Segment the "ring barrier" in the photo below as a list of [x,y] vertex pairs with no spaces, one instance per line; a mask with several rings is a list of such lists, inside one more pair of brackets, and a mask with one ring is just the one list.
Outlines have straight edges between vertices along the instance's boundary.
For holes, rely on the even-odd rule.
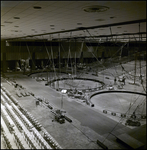
[[[102,92],[97,92],[90,95],[90,99],[96,95],[108,93],[126,93],[137,94],[145,96],[147,96],[147,94],[138,92],[128,91],[100,91]],[[127,115],[123,113],[118,113],[107,110],[103,110],[103,113],[107,114],[108,112],[112,114],[110,115],[116,116],[116,115],[121,117],[124,118],[128,116],[128,115]],[[146,115],[141,115],[141,119],[146,119]],[[135,119],[136,117],[136,115],[132,115],[132,116],[129,115],[131,118]]]
[[[71,79],[69,80],[75,80],[73,79],[79,80],[87,80],[101,83],[102,85],[100,87],[92,88],[88,89],[90,88],[86,89],[79,89],[83,92],[91,92],[98,91],[104,88],[104,84],[105,86],[104,82],[103,82],[99,80],[87,78],[83,78],[75,77],[72,79],[70,78],[61,78],[50,80],[49,83],[51,84],[57,81],[67,80]],[[66,90],[70,90],[70,88],[64,88]],[[63,88],[59,88],[59,90],[60,92]]]

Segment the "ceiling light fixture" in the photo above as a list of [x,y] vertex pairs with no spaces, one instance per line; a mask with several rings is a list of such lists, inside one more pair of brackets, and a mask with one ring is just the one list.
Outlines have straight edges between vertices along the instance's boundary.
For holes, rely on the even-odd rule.
[[12,23],[14,22],[6,21],[3,23]]
[[104,21],[104,19],[97,19],[94,21]]
[[54,25],[50,25],[50,27],[54,27]]
[[116,27],[119,28],[123,28],[121,27]]
[[93,5],[95,6],[88,6],[83,8],[84,11],[87,12],[91,12],[89,13],[94,12],[103,12],[109,9],[109,7],[97,5]]
[[20,19],[20,17],[12,17],[15,19]]
[[117,17],[115,17],[110,17],[110,19],[113,19]]
[[82,25],[82,23],[77,23],[77,25]]
[[35,9],[41,9],[43,7],[37,6],[32,7]]

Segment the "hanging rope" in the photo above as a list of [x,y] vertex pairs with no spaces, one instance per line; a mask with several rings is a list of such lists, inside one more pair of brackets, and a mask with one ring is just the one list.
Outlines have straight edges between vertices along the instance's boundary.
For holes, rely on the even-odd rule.
[[51,50],[52,62],[54,72],[55,76],[56,80],[57,78],[56,71],[54,63],[53,51],[52,48],[52,42],[51,44]]
[[35,64],[30,53],[29,47],[28,46],[26,41],[26,43],[27,49],[30,57],[34,66],[35,66]]

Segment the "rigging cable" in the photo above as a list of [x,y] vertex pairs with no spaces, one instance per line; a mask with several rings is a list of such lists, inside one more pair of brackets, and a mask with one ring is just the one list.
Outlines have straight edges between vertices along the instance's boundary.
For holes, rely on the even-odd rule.
[[29,48],[27,44],[27,41],[26,43],[27,49],[31,59],[34,66],[35,66],[34,60],[33,60],[31,55],[30,52]]

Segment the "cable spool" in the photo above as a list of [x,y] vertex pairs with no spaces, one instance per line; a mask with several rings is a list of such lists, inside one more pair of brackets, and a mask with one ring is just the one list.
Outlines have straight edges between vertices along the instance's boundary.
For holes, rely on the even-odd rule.
[[107,111],[105,110],[103,110],[103,113],[107,114]]
[[91,107],[94,107],[94,104],[91,104]]
[[141,119],[146,119],[146,115],[141,115]]
[[124,118],[127,116],[125,114],[121,114],[121,117]]
[[136,115],[133,114],[132,116],[131,114],[131,118],[136,119]]
[[111,115],[116,116],[116,113],[112,112]]

